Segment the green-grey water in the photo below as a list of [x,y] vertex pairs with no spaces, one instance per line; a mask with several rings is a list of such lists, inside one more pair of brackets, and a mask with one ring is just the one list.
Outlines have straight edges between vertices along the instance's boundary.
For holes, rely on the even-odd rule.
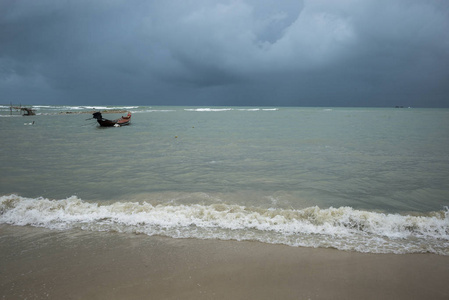
[[[422,214],[443,214],[449,200],[449,109],[344,108],[268,108],[214,107],[210,108],[188,107],[134,107],[129,109],[133,113],[131,125],[118,128],[100,128],[87,114],[59,114],[72,107],[40,107],[37,115],[28,117],[10,116],[5,106],[0,117],[2,140],[0,166],[3,174],[0,186],[0,194],[4,196],[12,194],[29,199],[46,198],[60,200],[75,196],[83,201],[104,205],[119,203],[148,203],[152,205],[201,205],[206,207],[219,204],[265,210],[298,211],[315,206],[322,210],[347,207],[357,211],[407,215]],[[443,217],[443,231],[447,233],[447,216]]]

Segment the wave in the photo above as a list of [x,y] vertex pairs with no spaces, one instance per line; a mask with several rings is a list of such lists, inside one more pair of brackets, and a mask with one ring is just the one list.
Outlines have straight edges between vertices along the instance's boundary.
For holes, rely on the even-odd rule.
[[[32,108],[36,110],[53,110],[60,111],[58,110],[65,111],[69,111],[73,110],[77,111],[78,110],[95,109],[95,107],[91,106],[63,106],[43,105],[33,105]],[[104,109],[103,107],[99,107],[98,109]]]
[[215,112],[234,111],[276,111],[280,109],[276,108],[231,108],[186,108],[185,111],[200,112]]
[[198,204],[183,205],[153,204],[145,202],[117,202],[110,204],[102,204],[83,201],[75,196],[59,200],[52,200],[44,198],[27,198],[16,195],[0,196],[0,223],[22,226],[27,225],[61,230],[75,228],[84,230],[116,232],[166,236],[176,238],[187,238],[260,241],[266,243],[308,247],[322,247],[373,253],[434,253],[449,256],[449,209],[418,215],[410,215],[388,214],[358,210],[348,207],[322,209],[316,206],[299,210],[289,209],[265,209],[223,204],[204,205]]
[[186,111],[203,112],[215,112],[230,111],[233,109],[231,108],[193,108],[189,109],[183,109]]
[[76,106],[56,105],[32,105],[32,108],[36,110],[45,110],[68,111],[75,110],[73,111],[86,110],[106,110],[127,109],[137,109],[140,107],[138,106]]
[[[134,112],[167,112],[176,111],[176,108],[172,109],[165,108],[163,109],[144,106],[87,106],[81,105],[77,106],[63,105],[31,105],[32,109],[39,111],[48,111],[52,112],[57,111],[73,111],[77,112],[81,111],[100,110],[134,110]],[[237,111],[278,111],[278,108],[245,108],[217,107],[213,107],[209,108],[184,108],[185,111],[200,112],[212,112]],[[10,111],[10,106],[0,105],[0,111]]]
[[86,106],[83,108],[87,109],[104,110],[124,110],[137,109],[140,107],[138,106]]
[[156,112],[176,112],[176,110],[174,109],[146,109],[148,110],[134,111],[137,112],[144,113],[151,112],[149,113]]

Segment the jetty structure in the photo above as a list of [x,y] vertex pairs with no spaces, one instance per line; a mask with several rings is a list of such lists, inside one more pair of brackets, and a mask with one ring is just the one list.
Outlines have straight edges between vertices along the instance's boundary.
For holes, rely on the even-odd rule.
[[13,114],[13,110],[15,111],[19,111],[21,112],[23,116],[32,116],[36,114],[34,110],[32,108],[23,106],[22,105],[16,106],[12,106],[14,105],[10,104],[10,112],[11,116]]

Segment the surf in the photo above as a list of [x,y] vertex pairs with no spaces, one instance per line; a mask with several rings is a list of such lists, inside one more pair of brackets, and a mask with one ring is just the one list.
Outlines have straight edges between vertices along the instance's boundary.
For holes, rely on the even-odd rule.
[[65,199],[25,198],[14,194],[0,197],[0,223],[13,225],[42,227],[57,230],[68,230],[73,229],[167,236],[174,238],[186,238],[259,241],[259,242],[292,246],[333,248],[344,250],[372,253],[430,253],[449,255],[449,209],[424,213],[394,214],[372,211],[358,210],[350,207],[322,208],[315,206],[302,209],[284,209],[251,207],[221,203],[205,205],[201,204],[151,204],[145,201],[137,202],[116,202],[105,204],[85,201],[74,196]]

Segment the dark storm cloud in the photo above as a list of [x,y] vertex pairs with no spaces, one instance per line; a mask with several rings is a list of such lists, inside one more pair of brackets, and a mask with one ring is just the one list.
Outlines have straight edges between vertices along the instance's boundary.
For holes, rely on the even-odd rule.
[[390,106],[399,105],[449,107],[449,6],[446,1],[432,0],[328,0],[298,1],[238,0],[131,1],[111,0],[105,1],[5,0],[0,2],[0,103],[19,102],[23,103],[74,104],[136,104],[233,105]]

